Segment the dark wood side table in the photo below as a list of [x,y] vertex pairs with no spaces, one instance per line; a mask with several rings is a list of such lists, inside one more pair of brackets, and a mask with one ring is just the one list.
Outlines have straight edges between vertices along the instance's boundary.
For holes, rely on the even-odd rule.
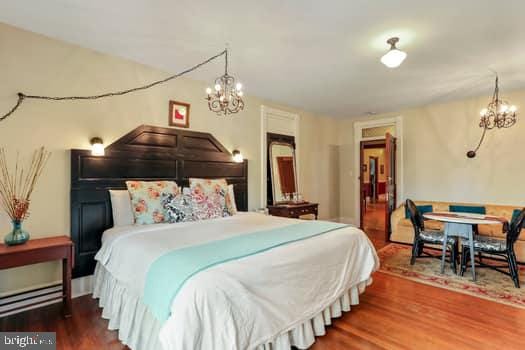
[[306,203],[296,204],[282,204],[278,205],[268,206],[269,214],[274,216],[278,216],[292,218],[298,218],[303,215],[312,214],[314,215],[316,220],[318,219],[318,203],[310,203]]
[[7,246],[0,243],[0,269],[5,269],[23,266],[56,260],[62,260],[63,281],[62,282],[62,295],[27,305],[8,310],[11,311],[36,305],[54,300],[62,299],[64,316],[67,317],[71,316],[71,283],[72,269],[74,265],[73,243],[69,237],[65,236],[52,237],[30,240],[24,244],[12,246]]

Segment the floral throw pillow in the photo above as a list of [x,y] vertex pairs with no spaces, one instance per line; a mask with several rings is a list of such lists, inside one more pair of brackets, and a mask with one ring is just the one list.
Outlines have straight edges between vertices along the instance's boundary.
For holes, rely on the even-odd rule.
[[163,198],[162,202],[164,210],[167,214],[167,220],[171,223],[194,221],[194,211],[193,198],[190,193],[180,193],[176,195],[169,194]]
[[202,179],[190,178],[190,187],[194,205],[194,211],[199,220],[221,217],[233,215],[234,213],[231,207],[231,201],[227,183],[225,179]]
[[208,195],[204,196],[200,195],[195,195],[192,192],[193,208],[193,215],[196,220],[204,220],[217,218],[224,217],[229,215],[225,209],[225,205],[224,196],[216,193],[212,193]]
[[126,181],[126,184],[131,197],[131,202],[136,225],[137,224],[150,224],[168,222],[167,214],[163,206],[162,201],[166,196],[171,195],[176,196],[179,192],[179,188],[175,182],[171,181]]

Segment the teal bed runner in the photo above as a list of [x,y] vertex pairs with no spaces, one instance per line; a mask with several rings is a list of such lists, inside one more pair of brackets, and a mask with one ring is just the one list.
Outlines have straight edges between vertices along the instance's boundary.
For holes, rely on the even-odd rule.
[[179,249],[166,253],[155,260],[150,267],[147,274],[143,300],[153,314],[159,321],[164,322],[169,317],[172,301],[187,280],[199,272],[216,265],[262,252],[286,244],[330,232],[349,225],[322,221],[308,221],[303,223],[293,224],[288,226],[246,234],[239,235],[234,237]]

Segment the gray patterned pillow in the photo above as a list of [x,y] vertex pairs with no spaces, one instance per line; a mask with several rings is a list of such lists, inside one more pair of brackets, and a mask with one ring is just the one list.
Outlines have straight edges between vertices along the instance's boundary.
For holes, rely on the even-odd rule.
[[193,200],[191,195],[186,193],[178,194],[177,195],[169,194],[163,197],[162,203],[163,207],[167,214],[167,221],[171,223],[182,222],[195,221],[194,212]]

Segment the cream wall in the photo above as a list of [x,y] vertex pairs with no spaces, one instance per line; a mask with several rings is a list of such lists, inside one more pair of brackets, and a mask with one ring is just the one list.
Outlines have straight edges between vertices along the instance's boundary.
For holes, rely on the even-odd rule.
[[[399,116],[403,118],[404,198],[423,200],[502,204],[525,206],[525,183],[523,179],[525,167],[525,159],[523,153],[525,149],[525,121],[521,117],[525,111],[525,90],[511,92],[505,91],[504,79],[501,86],[504,97],[519,108],[517,124],[509,129],[488,131],[484,142],[475,159],[466,158],[466,152],[477,145],[482,129],[478,128],[480,110],[489,102],[490,94],[471,99],[404,110],[373,117],[366,117],[342,121],[340,125],[340,137],[341,217],[354,222],[355,202],[354,184],[358,177],[353,168],[354,122],[359,121]],[[488,89],[491,83],[487,78]]]
[[[70,169],[69,150],[73,148],[88,148],[90,137],[101,136],[107,145],[141,124],[167,126],[168,100],[174,99],[191,103],[190,130],[210,132],[230,150],[238,148],[249,161],[249,209],[256,209],[260,202],[260,108],[262,104],[301,115],[299,152],[300,156],[299,181],[306,198],[320,203],[320,217],[335,218],[339,216],[339,164],[337,119],[324,118],[249,96],[245,98],[246,108],[242,113],[226,118],[217,116],[209,111],[204,99],[205,83],[188,79],[182,79],[135,94],[90,102],[62,102],[26,101],[18,112],[0,124],[0,144],[13,154],[18,150],[26,156],[35,148],[44,144],[53,154],[33,196],[30,217],[24,225],[33,238],[64,234],[69,235],[70,220],[69,209]],[[7,111],[16,100],[16,92],[52,95],[84,95],[128,88],[165,77],[170,74],[143,65],[106,55],[0,24],[0,111]],[[0,272],[0,294],[23,288],[42,284],[59,279],[59,264],[50,263]],[[3,214],[0,218],[0,236],[10,231],[10,222]],[[221,72],[219,68],[216,73],[210,76],[210,81]]]

